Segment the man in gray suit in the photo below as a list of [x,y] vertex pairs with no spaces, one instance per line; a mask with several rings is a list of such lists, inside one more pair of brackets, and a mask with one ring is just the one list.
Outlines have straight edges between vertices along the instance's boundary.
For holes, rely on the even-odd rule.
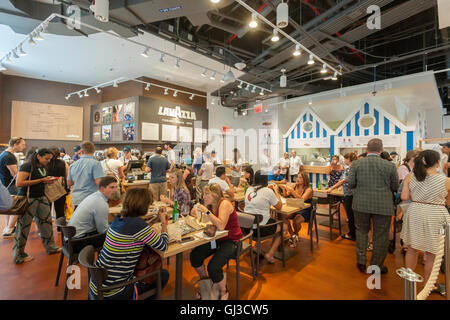
[[395,165],[391,162],[385,160],[380,157],[380,153],[384,151],[382,140],[378,139],[373,139],[368,142],[367,149],[367,157],[361,159],[354,162],[349,170],[348,185],[353,191],[353,208],[355,217],[356,233],[356,245],[357,267],[361,272],[366,272],[366,251],[368,243],[368,233],[370,229],[370,220],[372,220],[373,226],[373,247],[372,256],[370,264],[379,266],[382,274],[387,273],[387,267],[383,264],[388,251],[391,219],[394,213],[394,207],[393,194],[398,188],[398,177]]

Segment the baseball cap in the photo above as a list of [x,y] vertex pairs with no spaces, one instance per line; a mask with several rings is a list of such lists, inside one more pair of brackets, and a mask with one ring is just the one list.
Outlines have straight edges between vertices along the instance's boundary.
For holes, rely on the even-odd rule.
[[192,165],[192,160],[190,157],[185,159],[185,164],[188,165]]
[[447,143],[440,144],[440,146],[444,146],[450,148],[450,142],[445,142]]
[[62,153],[66,153],[64,148],[60,147],[62,148],[59,148],[59,152]]
[[131,147],[130,146],[126,146],[123,148],[123,152],[131,152]]
[[390,155],[398,155],[398,153],[394,151],[390,152]]
[[81,147],[79,145],[75,145],[73,149],[73,152],[77,152],[81,150]]

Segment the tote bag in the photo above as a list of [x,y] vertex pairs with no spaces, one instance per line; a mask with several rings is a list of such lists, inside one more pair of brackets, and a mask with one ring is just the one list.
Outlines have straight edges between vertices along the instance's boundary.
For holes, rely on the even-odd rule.
[[[5,211],[0,211],[0,214],[5,215],[20,215],[20,216],[25,214],[28,208],[29,204],[29,196],[30,186],[28,186],[27,190],[27,194],[26,196],[22,196],[12,195],[11,196],[13,200],[13,204],[10,209],[9,209]],[[14,178],[8,186],[8,188],[15,181],[16,177],[16,175]],[[30,173],[28,181],[32,180],[31,179],[31,173]]]
[[46,184],[45,187],[45,194],[49,201],[51,203],[59,199],[68,193],[63,185],[63,179],[61,178],[50,184]]

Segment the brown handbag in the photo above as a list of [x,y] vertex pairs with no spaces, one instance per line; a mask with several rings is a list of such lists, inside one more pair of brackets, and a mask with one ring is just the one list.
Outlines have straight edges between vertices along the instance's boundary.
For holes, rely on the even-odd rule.
[[[26,196],[22,196],[12,195],[11,196],[13,200],[13,204],[10,209],[9,209],[5,211],[0,211],[0,215],[18,215],[20,216],[25,214],[26,213],[29,206],[29,196],[30,186],[28,186],[27,189],[27,194]],[[31,171],[28,179],[30,182],[31,178]],[[13,180],[11,183],[17,178],[15,176]]]
[[63,185],[63,180],[62,176],[61,178],[55,181],[51,184],[46,184],[45,187],[45,195],[48,199],[50,203],[54,202],[62,197],[68,193]]
[[[154,271],[158,270],[162,270],[162,260],[160,255],[152,249],[145,245],[137,263],[134,274],[136,277],[141,276]],[[157,279],[157,275],[155,274],[139,281],[149,284],[154,283]]]

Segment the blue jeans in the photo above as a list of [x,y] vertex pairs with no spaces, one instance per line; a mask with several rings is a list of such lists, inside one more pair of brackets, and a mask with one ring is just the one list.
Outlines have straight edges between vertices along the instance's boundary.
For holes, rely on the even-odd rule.
[[[134,285],[129,285],[121,292],[117,294],[112,297],[105,297],[104,300],[131,300],[133,299],[134,291]],[[156,282],[150,284],[139,282],[136,283],[137,289],[139,294],[143,293],[156,287]],[[163,289],[166,285],[169,279],[169,273],[166,269],[162,269],[161,274],[161,288]],[[153,296],[147,299],[153,300],[157,297]]]

